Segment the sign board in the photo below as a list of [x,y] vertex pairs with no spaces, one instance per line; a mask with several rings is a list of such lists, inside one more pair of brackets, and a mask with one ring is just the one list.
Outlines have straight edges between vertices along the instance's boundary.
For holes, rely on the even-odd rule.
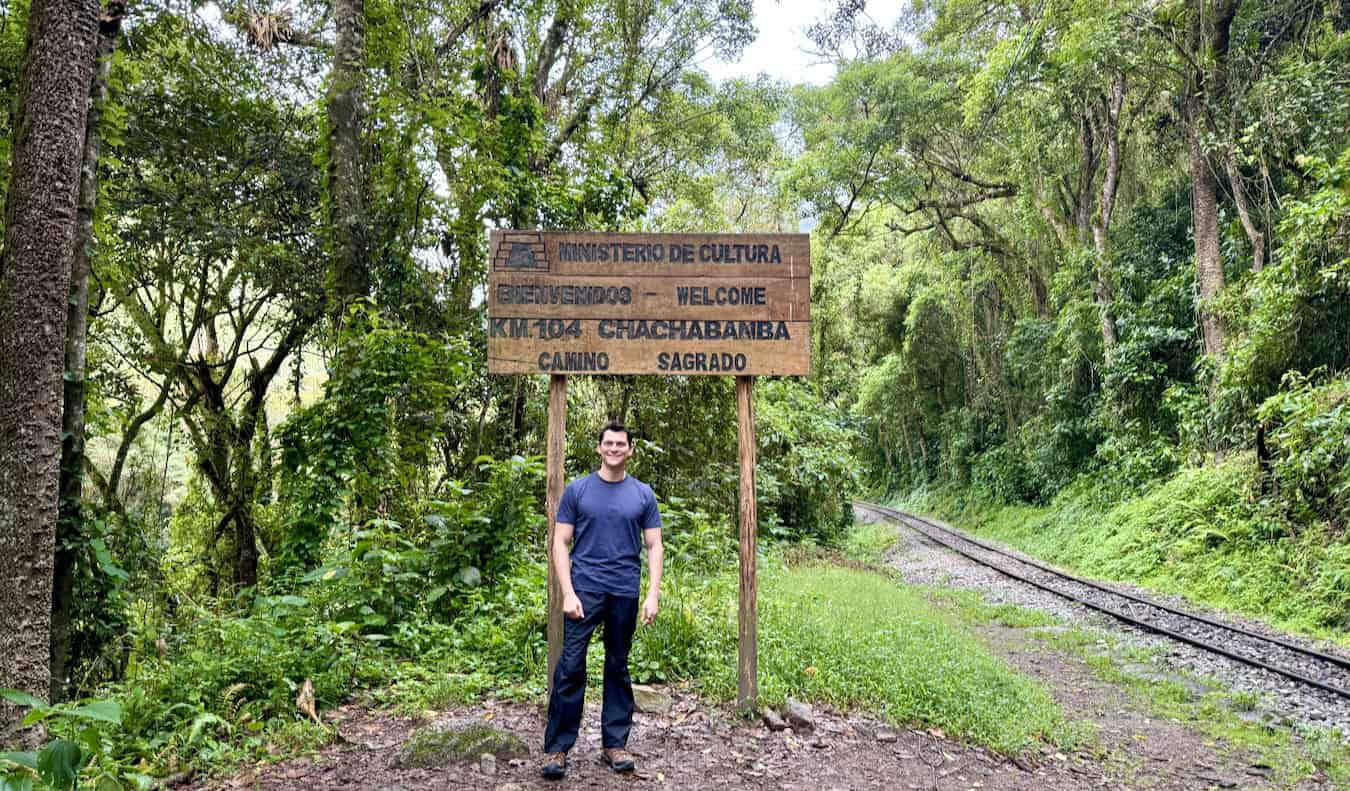
[[513,231],[492,232],[488,301],[488,371],[499,374],[805,375],[809,373],[810,245],[806,234],[640,234]]

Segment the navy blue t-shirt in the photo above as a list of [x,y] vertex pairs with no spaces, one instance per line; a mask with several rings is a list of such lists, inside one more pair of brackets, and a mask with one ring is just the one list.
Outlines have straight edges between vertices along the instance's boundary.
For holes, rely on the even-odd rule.
[[662,527],[654,493],[650,486],[629,475],[619,482],[610,482],[593,473],[569,484],[563,493],[556,517],[557,522],[575,526],[571,551],[571,576],[574,590],[638,597],[640,585],[640,555],[643,545],[642,530]]

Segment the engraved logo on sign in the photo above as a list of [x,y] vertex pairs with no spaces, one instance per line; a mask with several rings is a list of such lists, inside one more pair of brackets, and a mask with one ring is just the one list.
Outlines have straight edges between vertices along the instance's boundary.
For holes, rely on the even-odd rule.
[[530,244],[522,242],[512,242],[511,249],[505,265],[510,269],[533,269],[537,267],[533,251]]

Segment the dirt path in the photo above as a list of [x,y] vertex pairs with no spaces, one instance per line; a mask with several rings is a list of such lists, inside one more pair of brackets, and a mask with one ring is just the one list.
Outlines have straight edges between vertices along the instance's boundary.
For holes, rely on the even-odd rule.
[[[1178,723],[1153,719],[1118,688],[1104,682],[1078,660],[1038,645],[1020,630],[992,627],[988,637],[1008,659],[1046,685],[1072,718],[1097,722],[1098,737],[1086,751],[1068,755],[1048,749],[1012,760],[948,740],[940,732],[890,726],[862,717],[818,711],[814,733],[773,732],[758,722],[746,723],[725,710],[705,706],[692,694],[674,689],[672,709],[664,714],[637,714],[631,748],[640,762],[637,775],[617,776],[599,763],[598,708],[591,705],[565,781],[553,784],[539,779],[539,745],[545,722],[539,705],[492,703],[440,712],[441,719],[484,721],[522,737],[532,750],[528,759],[501,763],[490,773],[475,762],[437,769],[399,769],[393,764],[400,747],[412,730],[427,723],[352,707],[329,713],[326,720],[337,728],[339,740],[316,755],[253,768],[228,779],[195,784],[199,789],[370,789],[374,791],[416,791],[435,789],[477,789],[497,791],[554,788],[667,788],[684,790],[744,788],[781,789],[927,789],[934,791],[1053,791],[1096,788],[1131,789],[1282,788],[1254,758],[1226,748]],[[1314,778],[1297,788],[1331,788]]]
[[[741,722],[724,710],[703,707],[695,696],[675,690],[673,708],[666,714],[637,714],[631,749],[640,762],[635,776],[618,776],[599,763],[598,709],[590,707],[565,780],[554,784],[540,779],[538,743],[545,723],[539,706],[519,704],[490,704],[442,712],[445,719],[485,721],[523,737],[531,747],[530,758],[498,765],[492,773],[474,762],[438,769],[397,769],[393,760],[405,738],[420,723],[354,707],[329,713],[341,739],[315,756],[258,767],[228,779],[194,785],[201,789],[370,789],[374,791],[416,791],[435,789],[477,789],[496,791],[555,788],[782,789],[930,789],[934,791],[1053,791],[1094,788],[1133,789],[1277,788],[1264,769],[1253,767],[1246,757],[1226,753],[1180,725],[1152,720],[1132,707],[1126,696],[1060,656],[1032,649],[1013,652],[1025,670],[1047,683],[1073,715],[1091,714],[1100,725],[1100,744],[1091,752],[1066,755],[1048,749],[1013,761],[945,739],[940,732],[892,728],[865,718],[818,712],[815,733],[772,732],[761,724]],[[1008,635],[1006,646],[1017,646],[1022,636]],[[1312,781],[1301,788],[1330,787]]]

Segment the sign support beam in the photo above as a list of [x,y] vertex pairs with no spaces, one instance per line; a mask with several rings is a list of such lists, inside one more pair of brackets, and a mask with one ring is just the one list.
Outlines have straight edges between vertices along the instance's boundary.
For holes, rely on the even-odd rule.
[[548,654],[547,660],[548,690],[552,690],[554,671],[562,651],[563,621],[561,591],[553,556],[557,512],[564,489],[564,473],[566,444],[567,380],[566,375],[551,375],[550,380],[547,433],[546,482],[546,500],[547,522],[546,541],[548,602],[547,607],[547,632]]
[[756,445],[752,376],[737,376],[736,382],[738,425],[739,493],[739,602],[738,625],[738,708],[745,712],[755,708],[758,696],[757,673],[757,586],[756,563],[757,514],[755,477]]

